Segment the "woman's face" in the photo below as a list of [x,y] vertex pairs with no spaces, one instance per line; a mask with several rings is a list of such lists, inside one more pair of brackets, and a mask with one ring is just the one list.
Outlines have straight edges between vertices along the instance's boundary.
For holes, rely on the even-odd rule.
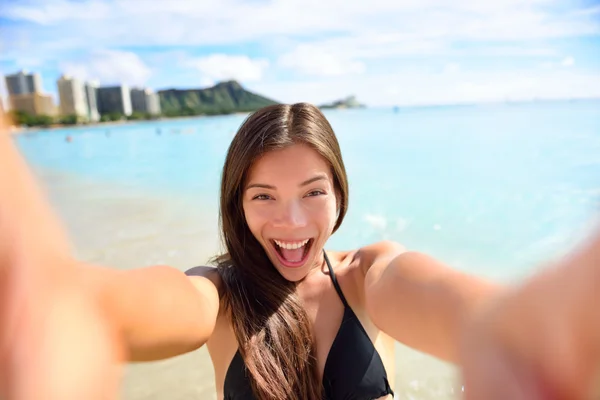
[[284,278],[290,281],[298,281],[304,278],[312,268],[321,266],[323,261],[322,251],[325,243],[331,234],[337,220],[337,207],[336,192],[330,165],[314,150],[307,145],[297,144],[282,150],[268,152],[255,162],[249,172],[243,196],[243,206],[246,220],[250,230],[263,247],[274,265]]

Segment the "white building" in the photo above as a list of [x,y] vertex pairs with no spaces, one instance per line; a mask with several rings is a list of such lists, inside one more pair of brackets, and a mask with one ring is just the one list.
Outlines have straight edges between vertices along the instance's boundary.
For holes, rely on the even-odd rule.
[[84,85],[81,81],[63,74],[57,82],[59,97],[59,104],[60,114],[64,116],[71,115],[76,115],[82,118],[88,119],[89,114],[88,107],[88,103]]
[[154,92],[150,89],[144,88],[145,89],[131,88],[131,96],[132,108],[134,112],[138,112],[145,113],[153,115],[158,115],[161,111],[160,104],[160,100],[158,94]]
[[97,92],[99,85],[99,83],[95,81],[85,82],[85,92],[88,109],[88,120],[92,122],[96,122],[100,120],[100,115],[98,109],[98,97]]

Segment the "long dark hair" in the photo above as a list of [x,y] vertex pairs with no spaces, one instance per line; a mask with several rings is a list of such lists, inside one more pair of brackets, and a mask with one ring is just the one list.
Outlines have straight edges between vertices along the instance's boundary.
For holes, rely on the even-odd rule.
[[247,368],[254,393],[258,399],[279,400],[321,399],[321,381],[317,371],[316,349],[308,316],[295,292],[295,283],[286,280],[275,268],[261,245],[251,232],[246,221],[242,204],[244,188],[249,170],[258,157],[267,152],[284,148],[296,144],[305,144],[311,146],[330,164],[337,196],[338,216],[333,232],[339,228],[347,211],[348,187],[347,178],[338,141],[328,121],[317,107],[305,102],[291,105],[274,105],[263,108],[249,116],[240,128],[229,147],[222,174],[220,206],[220,227],[226,253],[216,258],[217,266],[225,288],[222,298],[225,311],[229,313],[241,355]]

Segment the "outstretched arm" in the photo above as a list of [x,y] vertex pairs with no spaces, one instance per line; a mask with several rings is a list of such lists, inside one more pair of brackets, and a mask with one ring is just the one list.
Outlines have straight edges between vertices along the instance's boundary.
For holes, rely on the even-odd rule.
[[527,400],[531,399],[582,400],[600,398],[600,313],[598,308],[600,296],[600,230],[568,256],[505,293],[480,312],[469,325],[463,338],[461,363],[464,377],[466,399],[502,399]]
[[0,398],[23,400],[37,398],[74,400],[83,398],[92,399],[103,399],[116,394],[118,372],[112,367],[120,352],[113,332],[104,321],[99,309],[82,289],[76,277],[77,266],[71,258],[69,243],[58,220],[52,212],[41,191],[7,132],[4,121],[0,121],[0,327]]
[[[28,248],[35,249],[36,254],[42,255],[53,258],[67,258],[70,253],[70,245],[64,233],[63,228],[48,204],[42,191],[35,181],[28,167],[16,148],[11,138],[0,121],[0,259],[6,259],[14,256],[15,252],[20,251],[26,243]],[[38,271],[53,275],[62,269],[48,266]]]
[[218,293],[211,275],[189,277],[169,267],[152,267],[126,272],[81,265],[72,256],[70,244],[59,221],[23,159],[0,121],[0,327],[0,398],[23,400],[42,398],[50,400],[102,399],[115,398],[118,391],[118,364],[123,361],[165,358],[199,347],[209,337],[218,309]]
[[219,310],[219,278],[214,268],[206,267],[197,267],[185,273],[168,266],[155,266],[123,271],[93,266],[84,266],[81,271],[82,277],[101,305],[110,324],[115,326],[125,346],[126,360],[135,362],[159,360],[182,354],[197,349],[206,343],[213,331]]
[[449,362],[458,362],[459,339],[464,322],[476,309],[501,290],[500,286],[455,270],[424,254],[408,251],[393,242],[383,242],[365,249],[372,254],[366,264],[365,291],[367,309],[372,320],[378,327],[398,341],[412,348],[422,351]]

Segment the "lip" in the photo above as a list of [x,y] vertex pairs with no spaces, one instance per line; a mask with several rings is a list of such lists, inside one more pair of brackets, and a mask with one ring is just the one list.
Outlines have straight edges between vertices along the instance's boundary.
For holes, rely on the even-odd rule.
[[277,240],[281,242],[295,242],[293,243],[301,242],[307,239],[307,238],[303,238],[305,239],[298,240],[271,239],[270,242],[273,247],[273,250],[281,265],[288,268],[299,268],[303,266],[306,262],[308,260],[309,256],[312,251],[312,246],[314,242],[314,238],[309,238],[308,237],[309,242],[306,244],[311,247],[302,258],[299,262],[291,262],[286,260],[282,257],[277,249],[277,245],[274,242],[274,240]]

